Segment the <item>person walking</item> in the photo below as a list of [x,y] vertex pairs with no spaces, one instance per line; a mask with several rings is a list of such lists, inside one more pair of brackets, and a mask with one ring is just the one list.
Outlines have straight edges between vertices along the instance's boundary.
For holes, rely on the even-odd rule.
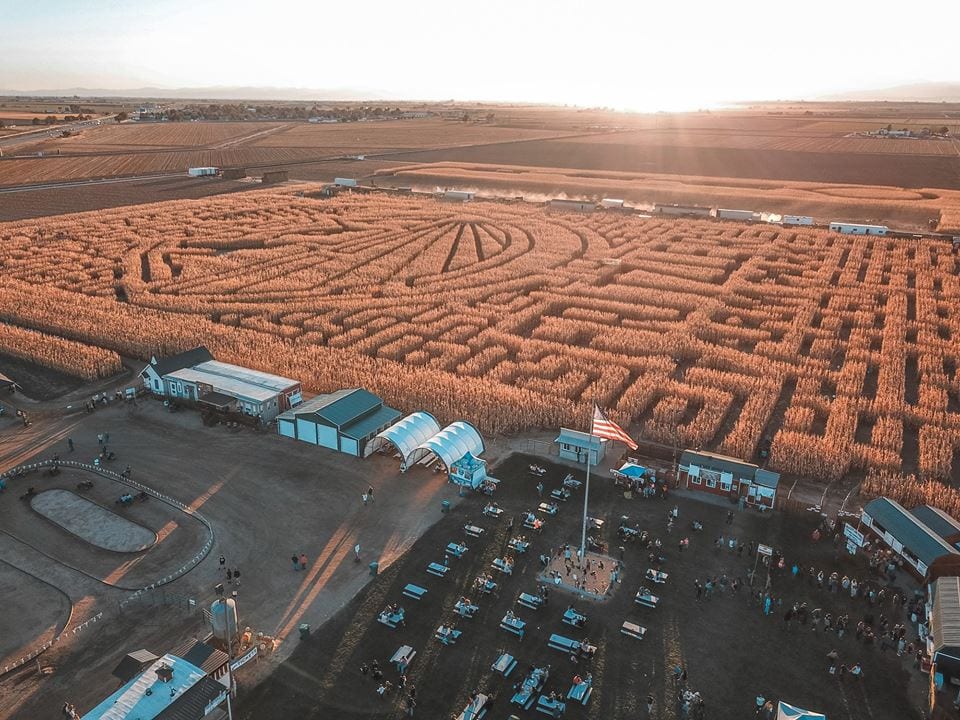
[[226,576],[228,585],[232,585],[233,574],[231,569],[227,568],[226,572]]
[[359,562],[360,561],[360,557],[361,545],[358,543],[354,546],[355,562]]
[[239,569],[235,568],[233,572],[234,580],[233,584],[237,587],[241,586],[240,585],[240,573]]
[[69,451],[69,452],[73,452],[74,450],[74,443],[72,439],[73,438],[68,438],[67,440]]
[[97,437],[98,441],[98,445],[103,445],[104,437],[103,438],[103,433],[98,433]]
[[292,564],[294,571],[298,571],[299,569],[299,560],[297,554],[294,553],[291,557]]
[[367,493],[363,493],[362,496],[362,501],[364,506],[368,505],[368,501],[369,497]]
[[367,494],[369,502],[373,503],[374,499],[374,489],[371,484],[371,486],[368,486]]
[[536,489],[539,497],[543,497],[542,496],[544,490],[544,486],[542,482],[538,482]]
[[648,716],[652,716],[653,709],[654,705],[654,698],[652,694],[648,694],[646,698],[646,705]]
[[299,557],[300,569],[305,571],[307,568],[307,558],[305,554],[301,552]]

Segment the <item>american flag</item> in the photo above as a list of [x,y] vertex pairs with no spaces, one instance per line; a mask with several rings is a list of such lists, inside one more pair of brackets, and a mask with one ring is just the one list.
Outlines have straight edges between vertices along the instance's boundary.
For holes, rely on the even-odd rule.
[[599,408],[595,404],[591,431],[591,435],[601,438],[612,440],[618,440],[623,442],[632,449],[637,449],[638,445],[630,437],[620,426],[607,418]]

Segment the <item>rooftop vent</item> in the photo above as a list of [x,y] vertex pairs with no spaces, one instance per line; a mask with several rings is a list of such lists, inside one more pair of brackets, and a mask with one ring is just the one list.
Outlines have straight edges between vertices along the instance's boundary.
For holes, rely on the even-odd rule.
[[161,682],[167,683],[172,681],[173,677],[173,668],[165,664],[161,664],[156,671],[156,675]]

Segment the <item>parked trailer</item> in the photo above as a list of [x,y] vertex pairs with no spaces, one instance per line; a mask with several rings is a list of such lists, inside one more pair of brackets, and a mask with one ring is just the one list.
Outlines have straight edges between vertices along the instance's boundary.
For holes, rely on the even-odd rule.
[[654,205],[654,213],[666,215],[683,216],[687,215],[709,217],[712,213],[712,208],[703,206],[690,206],[675,204],[662,204],[658,203]]
[[607,198],[602,198],[600,204],[602,208],[609,209],[620,209],[624,208],[625,202],[623,199]]
[[467,202],[474,200],[475,193],[471,191],[451,190],[446,190],[443,195],[443,199],[452,201]]
[[888,226],[881,226],[851,223],[837,222],[830,222],[829,228],[831,231],[838,232],[842,234],[869,235],[886,236],[889,230]]
[[218,174],[218,168],[214,167],[194,167],[188,169],[188,176],[195,177],[214,176]]
[[716,217],[719,219],[725,219],[747,221],[753,220],[755,215],[754,211],[750,210],[724,209],[718,209]]
[[814,218],[810,216],[787,215],[783,215],[781,222],[784,225],[797,225],[810,226],[814,225]]
[[334,179],[334,185],[342,187],[357,187],[358,183],[356,179],[348,178],[342,178],[338,177]]

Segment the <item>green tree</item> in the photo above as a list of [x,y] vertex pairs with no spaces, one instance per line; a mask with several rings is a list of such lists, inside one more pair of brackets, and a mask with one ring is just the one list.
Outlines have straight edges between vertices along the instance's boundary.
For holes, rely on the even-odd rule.
[[120,111],[115,117],[115,121],[118,123],[128,119],[129,115],[126,111]]

